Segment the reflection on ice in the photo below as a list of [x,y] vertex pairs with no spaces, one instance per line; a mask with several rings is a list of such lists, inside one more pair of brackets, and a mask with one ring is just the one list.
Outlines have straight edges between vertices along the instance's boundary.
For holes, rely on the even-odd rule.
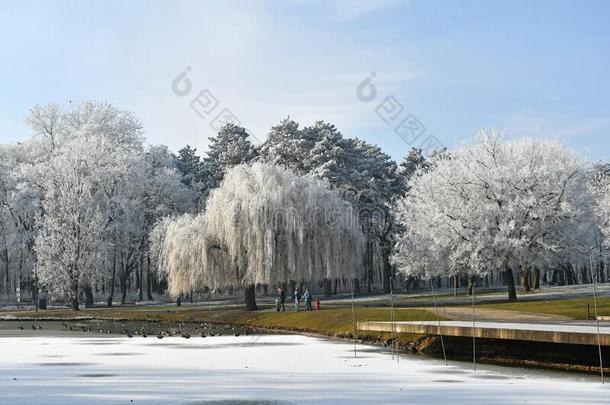
[[256,400],[212,400],[208,401],[189,402],[184,405],[291,405],[294,403],[283,401],[278,401]]
[[464,381],[459,380],[450,380],[444,379],[446,380],[435,380],[432,382],[445,383],[460,383]]
[[523,377],[503,375],[482,374],[474,374],[473,377],[474,378],[492,380],[503,380],[518,379],[522,379]]
[[105,373],[107,374],[101,373],[84,373],[86,374],[82,374],[76,375],[76,377],[87,378],[105,378],[116,377],[119,375],[115,374],[111,374]]
[[96,363],[76,362],[46,362],[44,363],[40,363],[39,366],[44,367],[79,367],[93,365]]

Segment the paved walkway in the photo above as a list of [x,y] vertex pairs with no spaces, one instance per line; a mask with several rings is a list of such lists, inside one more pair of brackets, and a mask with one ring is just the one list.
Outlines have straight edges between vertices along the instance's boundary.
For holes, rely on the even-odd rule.
[[[532,301],[561,299],[584,298],[592,297],[592,284],[584,285],[558,286],[543,286],[538,290],[526,294],[517,289],[518,301]],[[424,289],[407,293],[399,292],[394,294],[394,302],[397,307],[412,307],[433,306],[435,301],[431,292]],[[472,297],[466,295],[465,289],[460,289],[457,296],[453,296],[453,289],[442,288],[436,290],[436,301],[439,306],[454,305],[470,305]],[[508,301],[505,288],[495,288],[494,290],[476,291],[476,304],[489,303],[500,303]],[[382,303],[389,306],[390,294],[378,294],[374,295],[358,295],[354,300],[356,304],[371,304]],[[351,297],[348,293],[330,298],[322,298],[325,305],[340,304],[351,301]],[[598,297],[610,297],[610,283],[597,284],[597,291]]]

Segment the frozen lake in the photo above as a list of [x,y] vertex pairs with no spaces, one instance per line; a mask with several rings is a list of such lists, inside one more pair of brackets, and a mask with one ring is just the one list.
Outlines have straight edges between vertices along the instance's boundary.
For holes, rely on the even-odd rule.
[[211,404],[324,403],[406,403],[427,404],[448,403],[489,404],[512,403],[558,404],[608,403],[610,385],[601,386],[598,377],[504,367],[482,366],[474,374],[470,364],[453,362],[446,366],[440,361],[414,356],[402,356],[399,364],[387,353],[372,347],[359,345],[357,359],[353,354],[353,345],[304,336],[290,335],[195,337],[188,339],[169,337],[159,340],[154,337],[68,336],[45,337],[0,337],[0,404],[78,404],[101,403]]

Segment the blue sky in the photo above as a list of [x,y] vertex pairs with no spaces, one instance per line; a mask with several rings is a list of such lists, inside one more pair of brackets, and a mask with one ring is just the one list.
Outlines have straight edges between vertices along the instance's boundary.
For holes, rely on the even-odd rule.
[[[610,160],[610,2],[606,1],[270,1],[5,1],[0,2],[0,106],[0,142],[18,141],[31,135],[23,120],[31,106],[52,102],[65,104],[89,99],[112,102],[118,107],[132,111],[143,121],[149,143],[165,143],[175,150],[187,143],[204,149],[214,115],[226,107],[258,138],[263,140],[269,127],[288,115],[305,125],[321,119],[334,123],[347,136],[356,136],[378,145],[398,160],[412,146],[394,133],[395,122],[387,125],[374,111],[384,98],[392,95],[404,108],[399,118],[411,113],[448,148],[469,140],[480,127],[497,128],[512,136],[541,136],[561,139],[591,160]],[[203,89],[214,95],[219,105],[209,116],[199,116],[189,105]],[[192,92],[182,98],[172,91],[172,80],[188,66]],[[359,84],[373,72],[377,98],[365,103],[355,95]]]

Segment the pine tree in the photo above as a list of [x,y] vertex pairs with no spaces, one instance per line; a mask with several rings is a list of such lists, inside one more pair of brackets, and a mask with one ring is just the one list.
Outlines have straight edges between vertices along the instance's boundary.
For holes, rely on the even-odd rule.
[[187,144],[187,145],[178,151],[178,156],[176,161],[178,169],[182,176],[182,182],[192,189],[198,184],[202,183],[203,179],[203,166],[200,158],[196,153],[196,149]]
[[309,132],[299,129],[299,124],[288,117],[283,120],[277,125],[272,127],[265,142],[260,149],[260,159],[264,162],[290,169],[299,174],[305,174],[309,172],[307,161],[314,143],[309,138]]
[[210,137],[206,156],[203,160],[203,165],[205,176],[206,188],[208,191],[219,186],[223,178],[226,171],[237,165],[250,162],[256,157],[257,153],[245,128],[232,124],[227,124],[220,129],[215,137]]
[[413,147],[403,159],[399,166],[398,171],[401,176],[407,181],[413,176],[418,169],[426,170],[429,166],[429,163],[423,155],[422,150],[417,148]]

